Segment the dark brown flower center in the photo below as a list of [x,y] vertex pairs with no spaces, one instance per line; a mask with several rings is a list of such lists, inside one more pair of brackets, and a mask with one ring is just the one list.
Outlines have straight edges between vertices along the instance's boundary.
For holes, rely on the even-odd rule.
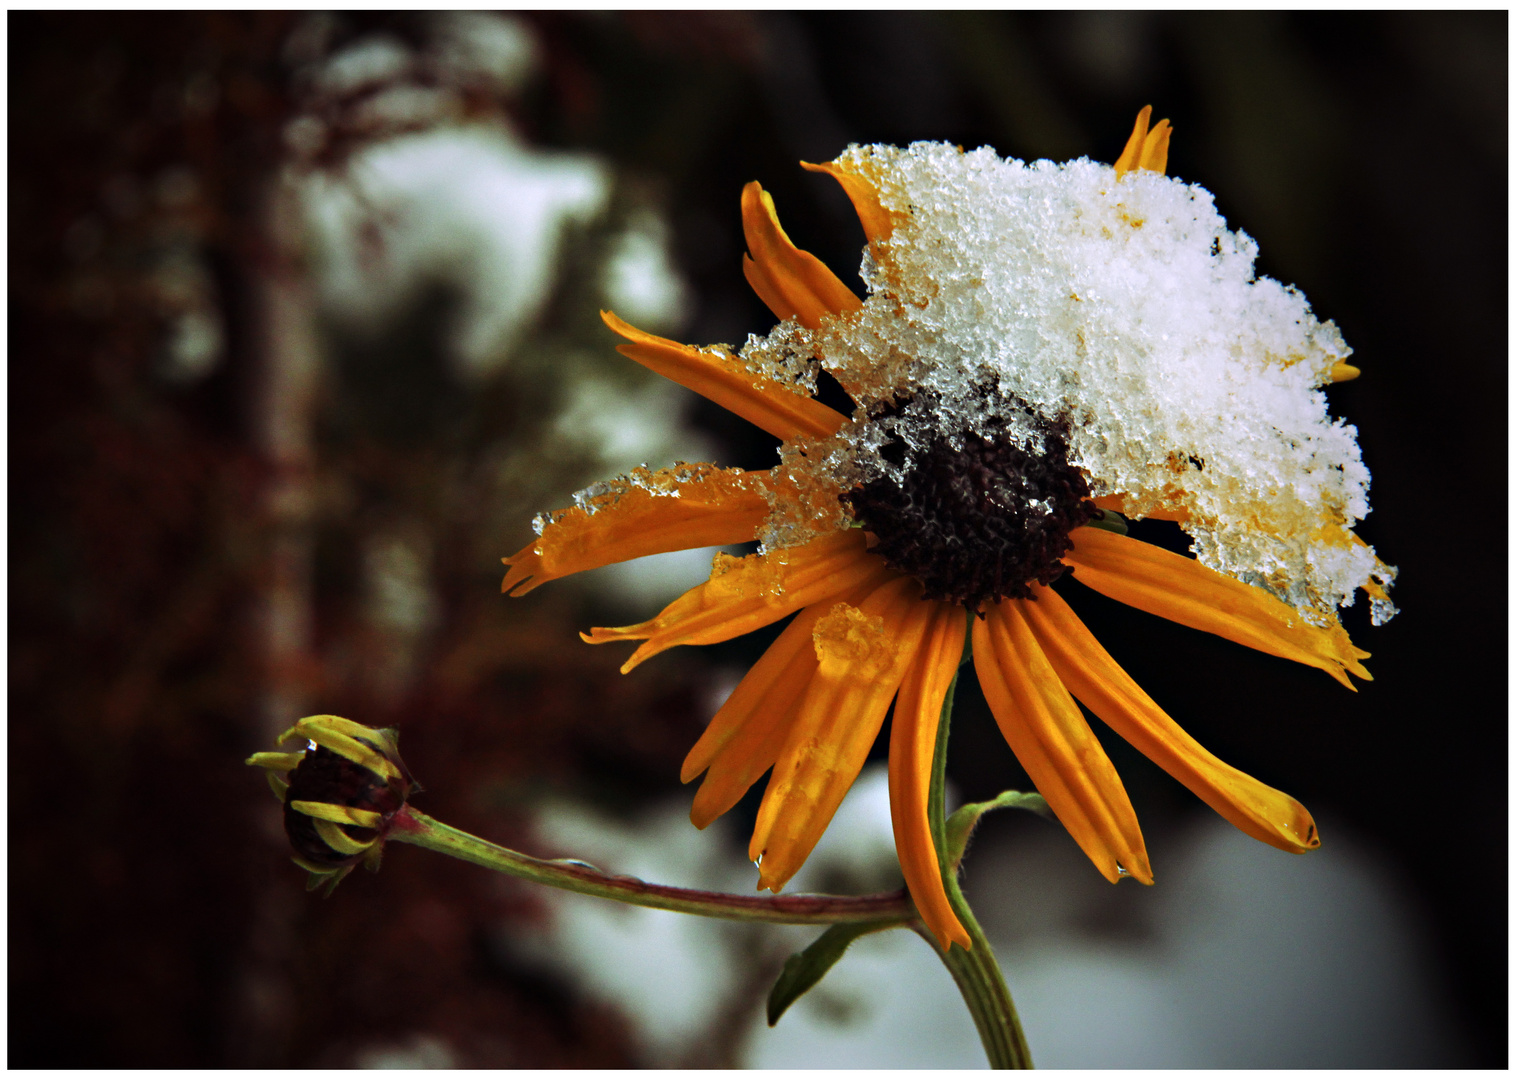
[[890,566],[922,581],[927,599],[953,601],[977,612],[985,603],[1007,597],[1030,598],[1032,583],[1051,584],[1066,568],[1059,558],[1071,548],[1069,533],[1097,514],[1085,477],[1068,461],[1067,425],[1042,424],[1042,450],[1030,453],[1010,437],[991,441],[967,432],[956,450],[945,436],[931,441],[924,451],[912,450],[899,440],[884,448],[884,456],[905,467],[901,481],[880,477],[841,497],[856,518],[879,538],[875,550]]

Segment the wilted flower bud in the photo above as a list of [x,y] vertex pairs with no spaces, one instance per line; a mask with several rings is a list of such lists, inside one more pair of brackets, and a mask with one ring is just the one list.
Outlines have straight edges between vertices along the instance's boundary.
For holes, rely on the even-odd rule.
[[398,754],[395,729],[374,729],[337,716],[321,715],[303,718],[276,740],[282,744],[298,738],[306,741],[306,748],[295,752],[265,752],[252,755],[245,763],[265,768],[273,791],[283,801],[285,830],[295,851],[293,861],[311,874],[308,889],[325,885],[328,893],[360,861],[372,871],[378,868],[384,839],[394,818],[416,786]]

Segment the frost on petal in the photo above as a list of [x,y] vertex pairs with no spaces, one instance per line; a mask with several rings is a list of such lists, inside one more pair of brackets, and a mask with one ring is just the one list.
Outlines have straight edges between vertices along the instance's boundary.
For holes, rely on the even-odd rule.
[[861,610],[846,603],[837,603],[829,613],[818,621],[813,631],[815,651],[823,673],[829,673],[834,668],[846,668],[874,675],[895,657],[885,634],[883,617],[870,617]]
[[[943,144],[850,147],[837,164],[874,182],[895,229],[866,252],[862,271],[869,295],[862,308],[803,333],[789,323],[744,349],[766,371],[801,371],[814,358],[850,392],[859,408],[836,436],[787,441],[780,470],[802,491],[844,491],[895,468],[880,452],[893,441],[922,446],[934,436],[970,433],[1035,443],[1039,422],[1067,422],[1072,462],[1087,475],[1094,495],[1134,516],[1181,509],[1201,563],[1274,593],[1323,625],[1363,587],[1373,599],[1376,621],[1394,612],[1384,591],[1394,573],[1348,531],[1368,513],[1368,481],[1353,427],[1329,416],[1323,388],[1350,351],[1333,324],[1317,320],[1301,292],[1254,273],[1255,242],[1229,229],[1205,189],[1141,169],[1118,179],[1112,167],[1082,159],[1062,164],[1003,160],[987,147],[967,153]],[[794,545],[830,526],[811,512],[766,526],[773,539]]]

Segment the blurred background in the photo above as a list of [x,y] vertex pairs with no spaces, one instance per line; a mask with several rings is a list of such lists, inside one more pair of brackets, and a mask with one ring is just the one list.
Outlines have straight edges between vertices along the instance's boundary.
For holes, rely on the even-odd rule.
[[[1070,584],[1062,590],[1142,686],[1218,756],[1303,800],[1321,823],[1322,849],[1293,858],[1243,838],[1118,739],[1105,739],[1142,819],[1159,884],[1107,886],[1055,825],[1010,813],[986,824],[968,861],[968,887],[1016,994],[1039,1064],[1074,1066],[1505,1066],[1507,1053],[1506,400],[1507,15],[1503,14],[852,13],[32,14],[9,15],[9,1065],[28,1067],[495,1067],[983,1065],[981,1050],[947,976],[911,934],[869,938],[771,1032],[760,1004],[785,955],[807,940],[551,894],[402,845],[324,900],[304,892],[262,775],[240,763],[298,717],[319,711],[398,728],[427,813],[506,844],[673,883],[752,889],[743,850],[753,799],[703,834],[690,827],[677,767],[707,718],[769,638],[671,654],[622,678],[623,649],[581,646],[576,630],[642,619],[702,576],[708,552],[599,571],[508,601],[499,596],[500,560],[530,539],[530,519],[589,483],[647,461],[771,465],[773,440],[617,356],[597,309],[683,341],[737,343],[774,323],[741,276],[740,187],[761,179],[791,236],[856,286],[862,232],[833,182],[798,169],[855,143],[943,140],[1023,158],[1114,160],[1142,104],[1175,125],[1169,173],[1209,188],[1229,222],[1260,241],[1259,271],[1297,285],[1354,347],[1363,378],[1331,390],[1332,410],[1358,426],[1376,510],[1359,530],[1400,573],[1397,620],[1370,629],[1365,604],[1344,613],[1378,680],[1351,694],[1314,672],[1151,619]],[[891,888],[892,853],[881,778],[867,772],[798,888]],[[1027,784],[973,690],[956,718],[950,772],[963,799]]]

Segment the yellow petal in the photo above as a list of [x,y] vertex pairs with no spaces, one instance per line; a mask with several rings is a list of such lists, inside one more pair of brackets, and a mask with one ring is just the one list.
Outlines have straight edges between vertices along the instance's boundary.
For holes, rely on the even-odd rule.
[[743,269],[750,284],[779,319],[795,318],[808,329],[819,329],[823,316],[858,310],[862,302],[818,258],[794,246],[779,223],[771,196],[755,181],[744,187],[741,203],[745,237],[751,257],[744,257]]
[[1141,153],[1137,167],[1162,174],[1166,173],[1166,164],[1170,139],[1172,130],[1167,120],[1161,120],[1145,137]]
[[1070,695],[1038,645],[1021,612],[1027,602],[1008,599],[989,606],[973,628],[973,659],[980,683],[1000,730],[1041,794],[1080,847],[1110,881],[1117,881],[1124,870],[1146,885],[1153,880],[1138,823],[1119,776]]
[[812,634],[815,623],[839,602],[857,605],[876,585],[871,582],[862,589],[828,598],[801,611],[738,684],[686,757],[681,770],[681,783],[688,783],[712,765],[718,757],[727,753],[731,742],[751,716],[777,715],[784,710],[776,705],[789,698],[789,683],[797,681],[801,691],[816,663]]
[[1140,162],[1147,135],[1152,108],[1150,105],[1143,107],[1138,114],[1131,134],[1121,154],[1113,165],[1118,179],[1133,169],[1141,167]]
[[972,946],[969,936],[949,904],[928,819],[928,800],[936,738],[943,702],[961,661],[965,635],[964,609],[952,604],[933,604],[931,619],[915,658],[905,674],[893,714],[889,755],[890,806],[897,853],[907,886],[924,922],[945,950],[954,941],[967,950]]
[[787,440],[805,436],[827,436],[836,432],[847,419],[833,409],[777,381],[749,372],[740,359],[725,352],[701,350],[640,331],[608,311],[600,314],[608,327],[633,343],[617,347],[619,352],[671,380],[690,389],[780,439]]
[[381,731],[334,715],[319,715],[303,718],[279,737],[277,742],[283,743],[293,738],[304,738],[365,768],[388,780],[401,780],[401,775],[396,765],[370,743],[377,744],[390,755],[395,753],[394,743]]
[[857,607],[839,603],[816,624],[813,634],[818,663],[765,792],[748,853],[760,866],[759,887],[778,891],[800,867],[821,836],[864,763],[907,667],[915,654],[935,606],[920,602],[920,585],[912,578],[896,576],[874,591]]
[[871,180],[837,163],[816,164],[801,162],[802,167],[809,171],[830,175],[840,184],[852,203],[864,230],[867,240],[871,243],[889,239],[893,231],[893,220],[888,212],[884,210],[879,200],[877,187]]
[[621,670],[626,673],[648,658],[676,645],[707,644],[728,640],[770,624],[808,605],[838,596],[889,574],[882,559],[867,553],[864,530],[853,529],[824,536],[803,546],[740,558],[718,555],[711,579],[680,596],[655,618],[630,627],[596,628],[582,639],[593,644],[627,640],[645,640]]
[[695,797],[691,813],[692,822],[701,829],[732,808],[777,759],[794,719],[795,711],[818,665],[812,637],[816,622],[831,611],[834,601],[814,604],[800,612],[741,681],[687,756],[681,771],[681,782],[688,782],[703,772],[707,774]]
[[1038,600],[1022,606],[1023,614],[1055,672],[1076,698],[1131,744],[1246,834],[1285,851],[1300,852],[1319,846],[1316,827],[1309,813],[1293,798],[1220,761],[1201,746],[1160,709],[1107,652],[1063,600],[1051,589],[1033,586]]
[[294,752],[264,752],[256,753],[245,760],[245,764],[262,767],[273,771],[288,772],[296,768],[303,759],[305,750]]
[[314,822],[315,828],[322,841],[335,851],[345,856],[355,855],[365,851],[372,847],[376,841],[357,841],[348,836],[339,826],[326,820],[316,819]]
[[1367,680],[1371,678],[1359,660],[1369,655],[1355,648],[1339,625],[1328,629],[1310,625],[1293,608],[1264,591],[1209,569],[1190,559],[1130,538],[1099,529],[1081,528],[1072,533],[1073,548],[1063,556],[1078,581],[1120,602],[1273,655],[1317,667],[1352,689],[1345,671]]
[[343,824],[349,824],[366,828],[378,828],[382,823],[382,816],[376,812],[332,803],[295,800],[288,805],[295,811],[318,820]]
[[[708,546],[720,546],[753,540],[769,510],[767,494],[774,485],[770,473],[683,466],[648,474],[645,486],[635,486],[591,500],[590,508],[574,507],[544,526],[541,536],[504,561],[510,568],[502,584],[502,593],[522,595],[551,580],[609,564],[658,553]],[[690,479],[677,479],[683,473],[695,473]]]

